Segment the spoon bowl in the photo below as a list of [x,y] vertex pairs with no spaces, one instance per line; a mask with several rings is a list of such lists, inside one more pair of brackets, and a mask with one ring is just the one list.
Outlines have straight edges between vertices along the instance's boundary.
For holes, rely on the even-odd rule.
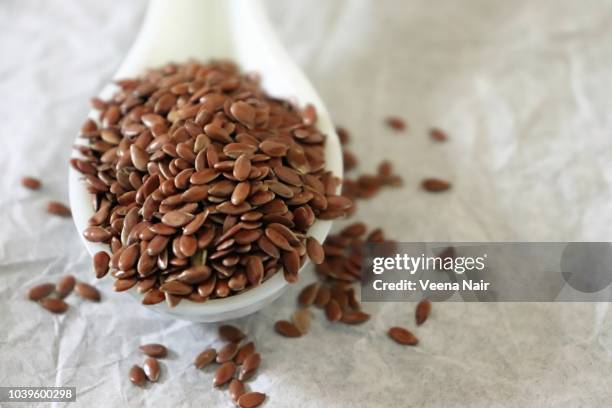
[[[342,157],[340,143],[328,113],[320,98],[299,68],[295,65],[281,45],[272,30],[259,2],[255,0],[152,0],[149,5],[142,27],[135,42],[114,77],[116,79],[139,76],[149,67],[155,67],[171,62],[184,62],[190,59],[205,61],[213,59],[231,59],[239,65],[242,71],[260,74],[262,87],[269,95],[298,102],[302,105],[309,103],[315,106],[318,118],[317,128],[327,136],[325,148],[326,168],[338,177],[342,177]],[[288,286],[281,270],[262,284],[243,293],[225,298],[214,299],[201,303],[183,301],[173,308],[164,303],[145,307],[161,314],[176,318],[204,322],[214,322],[237,318],[256,312],[279,297]],[[99,251],[108,251],[108,245],[90,242],[83,238],[83,232],[94,212],[89,194],[78,172],[70,167],[69,174],[70,204],[77,229],[88,252],[92,255]],[[317,220],[308,232],[322,243],[331,229],[331,221]],[[112,84],[105,87],[99,96],[103,99],[109,99],[117,88]],[[133,287],[130,292],[139,303],[142,297]],[[77,138],[76,144],[83,144],[82,139]],[[79,157],[75,151],[72,157]],[[90,117],[95,117],[92,110]]]

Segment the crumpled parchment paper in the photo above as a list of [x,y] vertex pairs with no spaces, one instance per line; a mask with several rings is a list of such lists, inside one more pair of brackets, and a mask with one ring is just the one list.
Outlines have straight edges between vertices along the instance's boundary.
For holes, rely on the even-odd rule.
[[[612,220],[612,48],[611,3],[595,1],[513,2],[467,1],[272,1],[265,2],[281,39],[320,92],[336,122],[352,130],[351,148],[359,158],[361,171],[373,171],[380,160],[390,159],[404,179],[405,188],[386,190],[370,201],[360,202],[356,218],[384,229],[389,237],[405,241],[610,240]],[[87,101],[108,81],[132,42],[143,15],[144,1],[112,2],[66,0],[55,2],[6,0],[0,4],[0,96],[0,165],[2,169],[0,203],[0,386],[77,386],[77,406],[232,406],[226,391],[212,390],[213,369],[198,371],[191,365],[196,354],[216,341],[216,325],[165,320],[134,303],[129,296],[111,291],[111,278],[95,283],[103,292],[103,302],[94,305],[71,295],[69,312],[60,317],[51,315],[23,297],[30,286],[70,273],[85,281],[94,282],[89,259],[70,221],[46,215],[43,208],[47,199],[67,200],[67,159],[76,132],[88,110]],[[612,396],[611,373],[612,323],[607,304],[435,304],[429,321],[414,331],[422,341],[417,348],[403,348],[386,339],[386,329],[394,324],[413,327],[414,304],[366,304],[373,320],[359,327],[329,324],[318,310],[309,335],[288,341],[273,333],[273,322],[293,313],[297,291],[315,278],[309,270],[285,296],[259,313],[236,322],[254,337],[264,362],[249,387],[270,395],[266,407],[337,407],[426,407],[605,406]],[[144,391],[128,383],[129,366],[143,361],[136,346],[148,342],[165,343],[173,352],[163,362],[161,380]],[[419,191],[419,180],[432,175],[452,180],[453,191],[435,196]],[[400,115],[409,122],[409,131],[396,134],[381,123],[388,114]],[[23,190],[18,181],[25,174],[42,177],[44,188],[38,192]],[[449,142],[434,144],[426,134],[430,126],[439,126],[449,132]]]

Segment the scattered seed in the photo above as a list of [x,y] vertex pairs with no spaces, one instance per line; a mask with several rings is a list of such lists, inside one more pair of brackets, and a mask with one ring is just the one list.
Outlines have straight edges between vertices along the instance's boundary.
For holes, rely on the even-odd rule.
[[65,205],[64,204],[57,201],[49,201],[46,208],[48,213],[63,217],[69,217],[71,216],[71,212],[70,208]]
[[355,156],[352,152],[345,148],[344,150],[343,148],[343,166],[345,171],[347,172],[353,169],[357,166],[358,162],[356,157]]
[[150,357],[159,358],[163,358],[167,356],[168,351],[166,347],[160,344],[153,343],[147,344],[139,346],[139,350],[145,354]]
[[357,238],[361,237],[365,234],[367,229],[365,224],[362,222],[356,222],[347,226],[341,231],[340,230],[340,234],[350,238]]
[[28,299],[33,301],[37,301],[46,297],[50,295],[55,289],[55,285],[51,283],[45,283],[43,284],[37,285],[33,287],[29,290],[27,295]]
[[141,367],[137,365],[133,365],[129,371],[129,375],[130,381],[134,384],[138,386],[144,386],[146,382],[147,377],[144,371]]
[[408,330],[404,328],[400,327],[393,327],[388,331],[388,335],[396,342],[400,344],[407,345],[411,345],[413,346],[418,344],[418,340],[414,334]]
[[344,145],[348,144],[350,140],[350,135],[347,129],[344,128],[340,126],[336,126],[336,132],[339,138],[341,144]]
[[242,408],[255,408],[259,406],[263,403],[266,398],[266,394],[258,392],[251,392],[244,394],[240,397],[238,401],[238,405]]
[[194,364],[196,368],[200,369],[206,366],[215,360],[217,355],[216,350],[212,348],[208,348],[200,353],[196,358]]
[[245,381],[249,379],[254,375],[258,368],[261,362],[261,357],[259,353],[254,353],[246,357],[242,365],[239,377],[240,381]]
[[306,334],[309,330],[311,321],[311,315],[310,311],[306,308],[300,308],[295,311],[292,316],[292,321],[295,326],[299,330],[302,335]]
[[335,299],[331,299],[328,303],[325,308],[325,312],[327,319],[331,322],[335,322],[341,319],[342,317],[342,310],[338,303]]
[[442,130],[438,128],[431,128],[429,133],[432,140],[439,142],[443,142],[447,140],[448,138],[447,133]]
[[237,367],[234,363],[230,361],[222,364],[217,370],[213,382],[213,386],[218,387],[227,383],[231,380],[235,372]]
[[145,374],[149,381],[154,382],[158,380],[160,373],[160,366],[158,360],[154,358],[150,357],[145,360],[143,367]]
[[317,293],[317,295],[315,299],[315,305],[320,308],[323,308],[327,306],[331,297],[331,294],[328,288],[324,286],[321,286]]
[[298,297],[298,302],[299,306],[303,307],[307,307],[313,304],[317,296],[320,286],[319,282],[315,282],[303,288]]
[[60,280],[57,284],[55,289],[58,297],[62,299],[66,297],[71,293],[74,288],[76,283],[76,279],[71,275],[67,275],[60,279]]
[[391,128],[398,131],[404,130],[406,128],[406,124],[404,120],[402,118],[395,116],[390,116],[386,118],[385,123]]
[[234,362],[239,365],[243,363],[246,358],[247,357],[255,352],[255,346],[254,342],[250,342],[240,347],[240,348],[234,358]]
[[101,298],[100,292],[93,286],[83,282],[78,282],[74,287],[76,293],[83,298],[95,302],[99,302]]
[[40,180],[36,178],[27,176],[26,176],[21,179],[21,184],[25,187],[32,190],[39,190],[42,184]]
[[238,379],[233,378],[231,381],[228,388],[230,395],[230,396],[235,403],[238,403],[239,398],[244,394],[245,394],[245,388],[243,382]]
[[427,319],[431,312],[431,306],[432,308],[431,302],[427,299],[422,299],[418,304],[415,311],[415,317],[417,325],[422,325]]
[[361,309],[361,305],[358,299],[357,298],[355,290],[351,288],[345,293],[347,293],[348,305],[351,309],[355,310],[359,310]]
[[61,299],[53,298],[45,298],[40,300],[40,304],[46,309],[51,312],[57,314],[61,314],[65,312],[68,308],[68,304]]
[[448,181],[443,180],[435,178],[430,178],[423,180],[421,184],[423,188],[427,191],[432,192],[441,192],[450,189],[451,185]]
[[366,239],[367,242],[379,242],[381,243],[385,241],[384,236],[382,229],[378,228],[376,229],[371,231],[368,235]]
[[299,329],[292,323],[288,321],[284,320],[280,320],[275,323],[274,327],[275,331],[283,336],[288,337],[301,337],[301,333]]
[[364,312],[358,310],[356,311],[352,311],[343,313],[341,321],[346,324],[352,324],[350,325],[363,323],[368,320],[369,320],[370,316],[370,315]]
[[217,354],[216,359],[217,363],[221,364],[233,360],[236,355],[238,351],[238,343],[229,343],[222,348],[221,348]]
[[393,176],[393,168],[392,164],[388,161],[383,161],[379,164],[377,172],[379,177],[380,177],[385,181],[389,179]]
[[230,325],[221,325],[218,329],[218,333],[221,338],[225,341],[235,343],[240,341],[245,338],[245,334],[238,328],[234,326]]

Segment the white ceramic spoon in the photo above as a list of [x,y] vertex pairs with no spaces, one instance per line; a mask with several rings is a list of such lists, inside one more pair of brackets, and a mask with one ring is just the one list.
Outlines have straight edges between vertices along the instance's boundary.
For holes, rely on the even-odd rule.
[[[338,176],[342,177],[342,158],[340,144],[327,110],[311,85],[280,44],[271,28],[258,0],[152,0],[149,5],[142,28],[126,59],[117,72],[115,78],[139,76],[146,68],[159,66],[169,62],[183,62],[191,58],[206,61],[211,59],[228,58],[237,62],[242,70],[260,73],[263,87],[270,95],[291,99],[302,105],[310,102],[316,107],[318,115],[317,127],[327,136],[325,155],[328,169]],[[168,307],[165,302],[147,308],[172,317],[203,322],[212,322],[241,317],[255,312],[279,297],[287,285],[281,271],[259,286],[236,296],[199,303],[184,301],[174,308]],[[93,212],[90,197],[79,174],[71,168],[69,176],[70,202],[74,221],[81,237]],[[331,227],[331,222],[317,220],[308,233],[323,242]],[[84,244],[91,255],[101,250],[109,251],[106,245],[92,243],[83,239]],[[117,89],[112,85],[108,85],[99,96],[106,100]],[[135,298],[140,301],[142,296],[132,289]],[[77,138],[77,143],[83,142]]]

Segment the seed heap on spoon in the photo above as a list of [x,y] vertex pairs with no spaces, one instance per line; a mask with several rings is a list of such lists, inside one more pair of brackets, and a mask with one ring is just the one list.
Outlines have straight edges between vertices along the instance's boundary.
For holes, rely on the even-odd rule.
[[83,158],[71,160],[72,166],[81,172],[92,196],[95,211],[84,234],[87,240],[110,244],[110,255],[96,254],[96,277],[104,277],[109,271],[116,279],[115,290],[122,291],[137,285],[145,304],[155,304],[165,300],[173,307],[185,298],[197,302],[233,295],[260,284],[282,268],[286,281],[295,282],[300,268],[308,255],[316,264],[323,261],[321,244],[307,233],[317,218],[327,220],[341,217],[351,210],[352,201],[335,193],[341,181],[325,168],[324,136],[316,127],[316,110],[310,105],[300,110],[287,101],[272,98],[265,94],[255,77],[241,74],[233,63],[225,62],[201,63],[192,62],[182,65],[171,64],[149,72],[141,78],[118,81],[119,89],[109,101],[94,99],[91,104],[99,111],[99,120],[87,119],[80,132],[86,143],[77,147]]

